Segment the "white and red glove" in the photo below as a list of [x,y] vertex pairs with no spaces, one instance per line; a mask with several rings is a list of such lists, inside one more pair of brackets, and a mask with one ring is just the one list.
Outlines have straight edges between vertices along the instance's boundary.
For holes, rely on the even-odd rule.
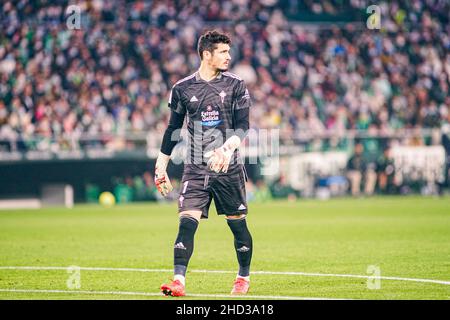
[[239,146],[241,142],[240,138],[235,135],[231,137],[219,148],[205,153],[205,157],[207,160],[207,164],[210,169],[211,170],[217,173],[221,171],[225,173],[228,171],[229,165],[234,152]]
[[159,152],[155,167],[155,174],[154,178],[155,184],[158,190],[162,196],[166,197],[173,189],[172,185],[166,171],[170,158],[170,156],[165,154],[161,152]]

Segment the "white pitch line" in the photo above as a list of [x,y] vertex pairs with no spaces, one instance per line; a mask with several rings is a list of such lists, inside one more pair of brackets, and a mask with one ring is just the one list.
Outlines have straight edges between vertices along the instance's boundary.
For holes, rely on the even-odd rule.
[[369,279],[373,279],[394,280],[403,281],[420,282],[440,284],[446,285],[450,285],[450,281],[436,280],[430,279],[408,278],[399,277],[383,276],[378,276],[380,277],[374,276],[357,275],[343,274],[328,274],[314,273],[292,272],[274,272],[256,271],[251,274],[266,274],[277,275],[275,274],[284,275],[296,275],[311,276],[334,277],[362,278]]
[[[391,280],[417,282],[430,283],[446,285],[450,285],[450,281],[437,280],[429,279],[407,278],[402,277],[380,276],[379,277],[362,275],[340,274],[307,273],[305,272],[285,272],[263,271],[252,271],[251,275],[261,274],[264,275],[285,275],[302,276],[325,277],[335,277],[358,278],[370,279]],[[129,268],[92,267],[80,267],[80,270],[93,271],[113,271],[136,272],[173,272],[173,269],[151,269]],[[28,266],[0,266],[0,270],[4,269],[17,270],[67,270],[69,267],[50,267],[42,266],[44,267]],[[193,273],[208,273],[231,274],[235,274],[235,271],[215,270],[195,270],[189,270]]]
[[[26,289],[0,289],[0,292],[21,293],[47,293],[78,294],[105,295],[119,295],[140,296],[165,297],[160,293],[138,292],[110,291],[97,291],[75,290],[48,290]],[[278,296],[256,295],[235,296],[231,295],[217,294],[191,294],[187,293],[186,297],[176,298],[181,299],[192,297],[207,298],[222,298],[245,299],[263,299],[296,300],[348,300],[346,299],[322,298],[318,297],[309,297],[287,296]]]

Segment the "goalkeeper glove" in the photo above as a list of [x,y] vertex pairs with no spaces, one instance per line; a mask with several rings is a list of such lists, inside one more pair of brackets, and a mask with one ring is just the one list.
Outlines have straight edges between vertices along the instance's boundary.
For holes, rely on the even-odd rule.
[[218,174],[221,171],[225,173],[228,171],[229,165],[234,152],[239,146],[241,142],[240,138],[238,136],[234,135],[227,140],[220,148],[205,153],[205,158],[207,158],[207,164],[210,169]]
[[166,171],[170,158],[170,156],[163,154],[165,153],[159,152],[155,167],[155,174],[154,178],[155,184],[158,190],[161,194],[162,196],[166,197],[169,193],[169,192],[173,190],[171,183]]

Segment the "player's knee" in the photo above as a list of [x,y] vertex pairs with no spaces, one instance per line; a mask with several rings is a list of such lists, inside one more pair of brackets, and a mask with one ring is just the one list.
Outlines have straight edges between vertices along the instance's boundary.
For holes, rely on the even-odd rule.
[[179,217],[188,217],[193,218],[199,222],[201,218],[202,212],[200,211],[190,210],[188,211],[184,211],[179,213]]
[[226,219],[231,220],[241,219],[246,217],[246,214],[243,214],[239,215],[234,215],[226,216]]

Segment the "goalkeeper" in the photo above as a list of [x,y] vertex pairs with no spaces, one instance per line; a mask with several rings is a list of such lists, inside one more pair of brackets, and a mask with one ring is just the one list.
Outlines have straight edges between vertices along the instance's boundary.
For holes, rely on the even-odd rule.
[[177,82],[172,88],[169,99],[171,115],[168,127],[164,135],[155,170],[155,183],[160,193],[165,196],[173,189],[166,171],[172,150],[180,138],[179,132],[187,114],[188,146],[188,155],[185,163],[178,205],[179,217],[179,230],[174,246],[174,280],[161,286],[161,290],[165,295],[178,296],[185,296],[185,276],[187,267],[194,248],[194,236],[201,218],[207,219],[210,205],[213,198],[218,215],[224,215],[233,234],[239,269],[231,294],[246,294],[249,288],[251,259],[253,250],[252,239],[246,223],[247,207],[245,185],[246,173],[239,154],[238,149],[249,128],[249,109],[251,105],[250,96],[243,80],[231,73],[227,72],[231,59],[229,37],[216,31],[210,31],[201,36],[198,42],[198,53],[202,62],[197,72]]

